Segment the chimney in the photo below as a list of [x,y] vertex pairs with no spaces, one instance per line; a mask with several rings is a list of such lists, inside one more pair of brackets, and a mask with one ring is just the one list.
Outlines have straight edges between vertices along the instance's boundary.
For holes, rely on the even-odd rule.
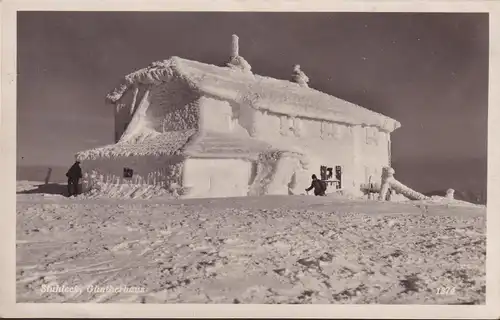
[[232,37],[231,52],[231,56],[232,58],[240,56],[239,55],[239,38],[237,35],[233,34]]
[[233,34],[232,36],[230,61],[226,64],[229,67],[233,69],[237,69],[242,71],[251,73],[251,67],[250,65],[244,58],[239,55],[239,38],[237,35]]
[[301,69],[299,64],[295,65],[294,66],[292,76],[292,81],[299,84],[300,86],[304,87],[308,87],[309,78],[305,74]]

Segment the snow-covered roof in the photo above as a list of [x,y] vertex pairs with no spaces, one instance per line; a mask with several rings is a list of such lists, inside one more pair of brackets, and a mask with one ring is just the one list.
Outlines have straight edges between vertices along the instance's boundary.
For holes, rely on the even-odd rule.
[[266,77],[227,67],[222,67],[176,57],[171,57],[170,59],[153,63],[148,67],[134,72],[126,76],[121,85],[107,95],[108,101],[115,103],[119,101],[126,91],[137,84],[159,84],[173,77],[182,78],[194,89],[217,98],[247,104],[254,108],[287,115],[362,125],[378,127],[385,131],[391,132],[400,127],[400,123],[396,120],[333,96],[306,86],[302,86],[294,82]]
[[165,155],[177,155],[181,153],[183,148],[188,142],[188,140],[197,132],[194,130],[187,130],[185,131],[175,131],[163,133],[150,137],[139,143],[125,141],[79,152],[76,154],[77,160],[88,160],[102,158],[113,158],[127,156]]
[[169,132],[150,137],[145,139],[139,143],[126,142],[122,142],[84,151],[77,153],[77,159],[82,160],[89,160],[101,158],[112,158],[130,156],[145,156],[149,155],[166,156],[182,155],[187,157],[206,158],[240,158],[256,160],[262,153],[277,151],[283,151],[300,155],[300,151],[290,148],[282,146],[273,146],[266,142],[250,137],[240,137],[228,134],[210,132],[200,134],[193,130]]

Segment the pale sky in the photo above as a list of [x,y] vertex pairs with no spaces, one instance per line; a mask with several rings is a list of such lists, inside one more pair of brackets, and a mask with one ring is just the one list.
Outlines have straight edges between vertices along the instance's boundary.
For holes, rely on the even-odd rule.
[[392,134],[393,160],[437,159],[486,158],[488,79],[488,14],[436,14],[364,13],[184,13],[168,12],[19,12],[18,17],[18,158],[20,165],[71,165],[75,152],[113,142],[113,109],[104,103],[105,95],[115,87],[126,74],[148,65],[153,61],[166,59],[174,55],[203,62],[221,65],[228,60],[232,33],[240,36],[240,53],[251,65],[254,73],[289,80],[294,64],[299,64],[310,79],[310,86],[394,118],[402,123],[402,127]]

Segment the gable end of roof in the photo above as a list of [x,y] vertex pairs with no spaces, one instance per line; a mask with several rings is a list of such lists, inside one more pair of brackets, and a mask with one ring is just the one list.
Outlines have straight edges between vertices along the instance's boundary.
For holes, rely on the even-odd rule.
[[135,86],[140,85],[158,85],[173,78],[180,78],[186,81],[189,85],[194,86],[194,83],[179,70],[178,66],[180,58],[175,56],[162,61],[155,61],[145,68],[137,70],[125,76],[117,87],[106,95],[106,102],[111,103],[117,103],[124,95],[126,91]]

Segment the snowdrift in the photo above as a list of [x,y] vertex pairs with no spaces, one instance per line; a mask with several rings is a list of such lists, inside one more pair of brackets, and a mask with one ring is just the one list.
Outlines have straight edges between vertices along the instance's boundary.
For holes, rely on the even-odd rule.
[[170,191],[160,186],[150,185],[115,184],[101,183],[95,183],[90,190],[78,196],[80,198],[113,198],[118,199],[122,198],[139,199],[150,199],[159,197],[166,198],[177,198],[178,196],[177,192]]

